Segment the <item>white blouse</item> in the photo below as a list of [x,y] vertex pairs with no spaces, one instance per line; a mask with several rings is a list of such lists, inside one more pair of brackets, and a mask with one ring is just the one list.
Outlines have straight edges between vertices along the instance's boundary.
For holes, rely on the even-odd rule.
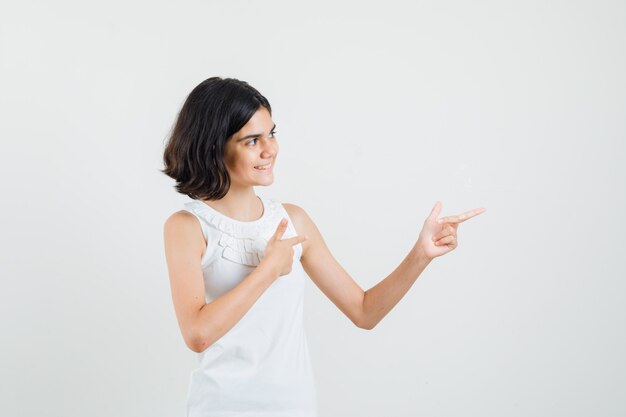
[[[303,322],[303,302],[305,281],[307,276],[300,263],[302,244],[294,245],[294,259],[291,273],[278,278],[261,296],[239,322],[222,337],[199,354],[199,367],[192,372],[187,399],[187,417],[263,416],[317,417],[317,405],[315,384]],[[273,200],[259,197],[264,205],[262,218],[249,222],[237,221],[219,212],[200,200],[195,200],[185,203],[184,208],[198,218],[208,245],[201,262],[205,289],[205,299],[208,303],[236,286],[261,262],[267,241],[275,232],[282,217],[288,218],[288,226],[282,238],[294,237],[297,233],[283,205]]]

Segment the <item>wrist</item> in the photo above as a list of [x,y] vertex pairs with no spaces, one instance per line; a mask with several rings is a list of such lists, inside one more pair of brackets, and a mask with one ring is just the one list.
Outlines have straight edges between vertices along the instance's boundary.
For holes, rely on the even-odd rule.
[[412,262],[425,267],[434,259],[428,256],[421,245],[419,239],[418,241],[411,251],[410,256]]
[[280,271],[277,265],[276,266],[273,262],[266,260],[268,259],[263,259],[259,265],[256,267],[259,269],[265,274],[269,275],[273,281],[274,280],[277,279],[280,275]]

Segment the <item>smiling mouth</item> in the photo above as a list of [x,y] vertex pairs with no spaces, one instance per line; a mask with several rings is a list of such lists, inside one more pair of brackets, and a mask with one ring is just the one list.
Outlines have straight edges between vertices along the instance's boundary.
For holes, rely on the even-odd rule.
[[270,163],[266,165],[256,166],[253,168],[260,170],[264,170],[269,169],[272,165],[272,163]]

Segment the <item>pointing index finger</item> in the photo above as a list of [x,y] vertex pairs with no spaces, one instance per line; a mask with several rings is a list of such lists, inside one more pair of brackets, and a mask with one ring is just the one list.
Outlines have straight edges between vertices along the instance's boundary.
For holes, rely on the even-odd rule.
[[465,221],[473,217],[486,211],[486,208],[477,208],[458,215],[448,216],[441,218],[437,221],[439,224],[448,223],[460,223]]
[[308,236],[306,235],[297,235],[287,240],[293,245],[296,245],[302,243],[307,240],[308,240]]

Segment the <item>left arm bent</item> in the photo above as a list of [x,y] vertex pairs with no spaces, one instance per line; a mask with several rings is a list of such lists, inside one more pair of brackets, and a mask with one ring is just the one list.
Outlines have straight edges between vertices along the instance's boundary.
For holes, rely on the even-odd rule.
[[293,204],[284,203],[283,205],[293,222],[298,234],[308,236],[307,240],[302,243],[303,247],[301,261],[303,268],[307,274],[316,285],[357,327],[370,330],[376,326],[382,319],[400,300],[407,292],[420,274],[429,263],[427,259],[413,250],[389,276],[370,289],[365,291],[358,285],[332,255],[316,225],[302,208]]
[[304,270],[325,295],[358,327],[369,330],[375,327],[397,303],[401,300],[424,270],[434,258],[447,253],[456,248],[457,244],[456,231],[458,224],[485,211],[485,208],[475,209],[457,216],[450,216],[437,220],[442,205],[438,201],[425,222],[417,242],[397,268],[372,288],[364,292],[331,254],[315,224],[303,209],[293,204],[283,204],[299,234],[308,236],[307,240],[302,243],[303,247],[301,261]]

